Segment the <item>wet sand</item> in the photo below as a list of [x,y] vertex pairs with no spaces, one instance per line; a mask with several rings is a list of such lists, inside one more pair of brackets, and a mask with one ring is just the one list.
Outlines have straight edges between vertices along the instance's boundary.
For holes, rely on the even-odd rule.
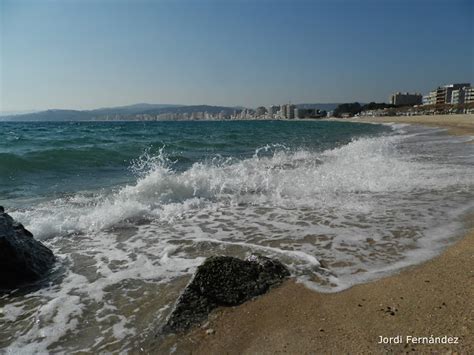
[[[442,255],[423,264],[405,270],[397,275],[353,287],[340,293],[326,294],[317,293],[291,280],[266,295],[234,308],[220,309],[213,313],[207,327],[197,329],[180,339],[177,349],[179,353],[212,354],[239,353],[325,353],[412,352],[447,352],[452,351],[466,353],[474,351],[474,231],[445,251]],[[412,344],[405,341],[408,335],[421,337],[446,336],[458,337],[458,344]],[[404,344],[378,344],[380,336],[394,337],[399,335],[404,338]]]
[[[180,337],[167,339],[157,351],[164,352],[173,347],[179,353],[212,354],[335,353],[371,353],[375,352],[402,353],[408,352],[473,353],[474,347],[474,216],[466,220],[468,233],[460,241],[449,247],[439,256],[425,263],[405,269],[398,274],[368,283],[355,286],[339,293],[326,294],[314,292],[291,279],[267,294],[237,307],[219,309],[212,313],[206,325]],[[474,115],[457,115],[453,116],[422,116],[398,118],[377,118],[363,121],[374,122],[401,122],[439,126],[447,128],[451,134],[474,135]],[[379,343],[381,337],[401,337],[401,343],[383,343]],[[427,344],[413,343],[407,336],[426,337]],[[432,340],[442,342],[444,336],[451,337],[452,344],[429,344],[430,336]]]

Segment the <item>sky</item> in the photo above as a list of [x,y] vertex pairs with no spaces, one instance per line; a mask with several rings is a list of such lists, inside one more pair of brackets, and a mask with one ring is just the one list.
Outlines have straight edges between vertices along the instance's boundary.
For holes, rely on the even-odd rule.
[[142,102],[169,104],[201,104],[254,107],[285,103],[318,103],[387,101],[390,94],[397,91],[420,92],[424,94],[440,85],[456,82],[474,82],[474,0],[312,0],[96,0],[0,0],[0,111],[39,110],[53,108],[86,109],[124,105]]

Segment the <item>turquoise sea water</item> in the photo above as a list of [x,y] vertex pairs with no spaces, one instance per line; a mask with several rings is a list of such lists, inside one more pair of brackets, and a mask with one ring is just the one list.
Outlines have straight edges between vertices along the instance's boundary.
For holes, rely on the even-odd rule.
[[0,123],[0,204],[58,255],[57,265],[45,287],[26,294],[14,292],[0,296],[0,351],[7,349],[12,353],[89,351],[94,352],[135,351],[146,345],[146,338],[162,325],[182,289],[198,265],[208,256],[220,254],[244,257],[255,252],[281,260],[298,280],[319,292],[333,292],[395,272],[403,267],[421,262],[437,254],[463,230],[463,217],[474,208],[474,144],[465,144],[471,137],[451,137],[439,129],[393,124],[387,126],[344,122],[312,121],[233,121],[229,122],[132,122]]
[[195,163],[204,162],[214,159],[244,159],[252,157],[259,148],[261,156],[268,155],[279,149],[291,150],[306,149],[321,151],[350,142],[353,138],[387,132],[391,129],[381,126],[322,122],[239,121],[235,122],[93,122],[37,123],[25,122],[0,123],[0,203],[8,204],[7,200],[21,198],[42,197],[98,188],[109,187],[131,182],[135,179],[134,170],[137,161],[143,154],[156,155],[162,150],[174,170],[181,171],[187,169]]

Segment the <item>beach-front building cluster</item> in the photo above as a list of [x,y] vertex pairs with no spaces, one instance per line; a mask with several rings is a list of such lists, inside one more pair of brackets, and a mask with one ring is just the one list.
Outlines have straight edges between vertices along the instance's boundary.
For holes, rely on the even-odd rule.
[[223,110],[219,112],[198,111],[188,112],[165,112],[157,114],[112,115],[108,115],[100,117],[101,120],[129,120],[152,121],[160,121],[164,120],[169,121],[191,120],[195,121],[230,120],[255,120],[278,119],[309,119],[322,118],[327,116],[326,111],[321,110],[314,108],[304,108],[290,103],[278,106],[274,105],[268,107],[260,106],[255,109],[249,108],[236,108],[233,110]]
[[267,109],[259,111],[259,108],[257,108],[257,118],[272,119],[292,119],[319,118],[326,117],[326,111],[315,108],[309,108],[299,107],[290,103],[283,105],[278,106],[272,105]]
[[425,106],[436,105],[436,106],[443,105],[459,105],[473,103],[474,101],[474,87],[471,87],[470,83],[454,83],[452,84],[442,85],[431,91],[427,95],[423,96],[419,93],[397,92],[391,95],[389,99],[389,104],[396,106],[414,106],[421,105]]
[[313,108],[309,108],[299,107],[296,105],[290,103],[282,105],[272,105],[268,107],[260,106],[254,110],[250,109],[244,109],[231,115],[230,119],[283,119],[313,119],[326,117],[327,115],[326,111]]
[[456,84],[451,84],[440,86],[423,97],[423,105],[458,105],[474,103],[474,88],[468,83],[454,83]]
[[[452,84],[442,85],[431,91],[427,95],[423,96],[419,93],[397,92],[390,96],[388,105],[383,104],[365,105],[361,107],[359,112],[350,112],[345,115],[349,117],[356,116],[407,116],[433,114],[474,113],[474,87],[471,87],[470,83],[454,83]],[[344,114],[339,114],[339,117],[344,117]]]
[[215,112],[202,111],[198,112],[166,112],[159,114],[145,114],[123,115],[108,115],[100,118],[103,120],[108,120],[112,121],[117,120],[128,120],[151,121],[169,121],[192,120],[221,120],[230,119],[231,115],[227,111]]

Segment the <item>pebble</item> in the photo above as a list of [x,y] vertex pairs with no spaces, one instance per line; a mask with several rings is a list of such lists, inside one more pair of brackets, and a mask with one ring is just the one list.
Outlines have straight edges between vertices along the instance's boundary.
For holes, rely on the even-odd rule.
[[207,335],[210,335],[215,334],[215,330],[213,329],[207,329],[206,332]]

